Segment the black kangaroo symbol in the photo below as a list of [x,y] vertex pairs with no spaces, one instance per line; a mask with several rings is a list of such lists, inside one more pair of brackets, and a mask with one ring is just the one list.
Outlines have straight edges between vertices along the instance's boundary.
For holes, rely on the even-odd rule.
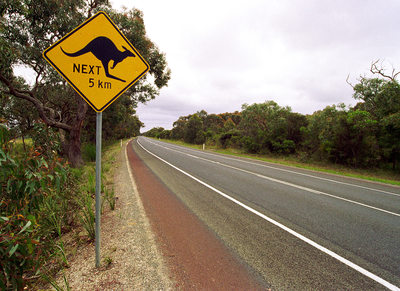
[[113,60],[113,65],[110,69],[114,69],[117,64],[121,62],[128,57],[136,57],[133,53],[123,46],[124,51],[120,51],[110,39],[103,36],[101,36],[94,39],[88,43],[85,47],[78,51],[74,53],[67,53],[61,48],[62,52],[66,55],[72,57],[76,57],[91,52],[95,57],[101,61],[107,77],[121,81],[126,83],[126,81],[114,76],[109,73],[108,69],[108,65],[111,60]]

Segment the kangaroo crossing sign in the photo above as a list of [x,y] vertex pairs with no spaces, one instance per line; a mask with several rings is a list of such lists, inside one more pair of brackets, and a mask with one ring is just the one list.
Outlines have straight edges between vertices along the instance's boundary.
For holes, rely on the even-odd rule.
[[122,33],[118,29],[105,12],[99,12],[58,41],[43,52],[43,56],[88,103],[96,112],[101,112],[106,108],[131,86],[145,74],[150,68],[148,64]]

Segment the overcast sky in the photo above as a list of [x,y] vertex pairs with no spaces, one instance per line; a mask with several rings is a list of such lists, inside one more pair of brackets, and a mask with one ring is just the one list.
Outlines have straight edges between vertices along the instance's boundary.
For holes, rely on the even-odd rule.
[[400,50],[399,21],[400,1],[338,0],[268,0],[260,1],[210,0],[194,1],[110,0],[114,8],[120,10],[123,5],[128,8],[134,7],[142,11],[148,36],[165,54],[173,75],[167,87],[162,89],[159,97],[136,109],[140,119],[146,126],[143,132],[158,125],[168,129],[172,128],[172,123],[180,117],[203,109],[210,113],[218,113],[240,111],[243,103],[250,104],[273,100],[282,106],[290,106],[294,112],[309,114],[333,104],[343,102],[348,105],[357,103],[352,98],[352,89],[345,81],[350,73],[350,81],[355,84],[360,75],[368,74],[371,62],[380,59],[389,71],[394,67],[400,69]]

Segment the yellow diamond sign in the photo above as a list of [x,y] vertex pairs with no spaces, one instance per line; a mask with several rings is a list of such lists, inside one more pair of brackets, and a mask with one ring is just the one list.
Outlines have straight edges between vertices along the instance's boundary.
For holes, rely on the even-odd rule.
[[148,71],[150,67],[134,47],[119,30],[106,13],[99,12],[58,41],[43,52],[43,56],[89,104],[96,112],[101,112],[106,108]]

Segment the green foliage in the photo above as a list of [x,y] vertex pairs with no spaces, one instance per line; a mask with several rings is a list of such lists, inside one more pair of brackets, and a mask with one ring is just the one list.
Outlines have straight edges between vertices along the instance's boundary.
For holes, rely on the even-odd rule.
[[173,128],[171,132],[171,138],[178,140],[184,138],[185,128],[187,121],[188,117],[180,117],[178,120],[173,123]]
[[40,247],[40,243],[37,239],[36,231],[37,226],[33,221],[36,219],[31,215],[30,220],[19,213],[18,215],[0,217],[0,263],[2,270],[0,277],[0,286],[2,290],[13,289],[22,290],[25,285],[23,276],[26,270],[34,271],[38,270],[40,262],[35,260],[35,256],[36,256]]
[[111,188],[111,190],[107,187],[105,187],[104,192],[104,197],[105,199],[109,204],[111,210],[115,210],[116,199],[115,194],[114,187]]
[[171,138],[171,130],[166,130],[162,127],[155,127],[144,133],[145,136],[156,138],[167,139]]
[[[297,156],[303,161],[319,162],[339,164],[356,168],[376,167],[385,168],[391,165],[393,170],[397,169],[400,163],[400,85],[395,79],[382,73],[382,70],[375,69],[385,79],[361,77],[358,84],[354,86],[354,98],[362,101],[354,107],[347,107],[343,104],[332,105],[306,116],[299,113],[293,113],[290,107],[282,107],[273,101],[249,105],[244,103],[241,112],[214,114],[208,114],[203,110],[187,116],[182,116],[174,122],[169,137],[176,140],[183,140],[188,143],[199,144],[203,142],[216,147],[241,149],[247,152],[257,154],[290,155]],[[152,129],[152,136],[162,138],[162,130]]]
[[85,229],[90,239],[93,240],[95,239],[95,214],[93,206],[93,199],[92,195],[89,194],[89,192],[83,192],[78,202],[80,206],[81,212],[79,216],[80,221],[82,225]]
[[156,127],[151,129],[145,133],[144,134],[145,136],[157,138],[161,138],[162,133],[166,130],[162,127]]
[[[142,12],[136,9],[120,11],[112,10],[107,0],[90,1],[86,0],[68,0],[64,1],[54,0],[19,0],[7,1],[1,0],[0,5],[1,20],[0,37],[0,118],[8,121],[10,127],[17,132],[16,136],[36,135],[33,125],[40,119],[48,125],[62,130],[61,148],[56,149],[68,158],[72,166],[82,166],[81,141],[93,142],[95,135],[95,113],[88,109],[87,105],[83,100],[42,57],[42,53],[45,49],[79,25],[90,16],[100,10],[105,10],[128,39],[138,50],[150,65],[150,71],[108,108],[103,117],[103,136],[107,139],[119,139],[138,135],[143,125],[135,114],[135,109],[139,101],[143,103],[153,99],[159,94],[159,90],[168,84],[171,73],[167,65],[166,57],[146,34],[145,26]],[[18,78],[13,75],[13,68],[22,65],[32,70],[31,76],[35,84],[29,85],[23,78]],[[60,141],[48,138],[47,143],[57,143]],[[40,140],[43,145],[46,140]],[[52,151],[44,153],[48,155]],[[42,149],[47,150],[47,146]]]
[[[144,126],[144,125],[135,114],[135,108],[137,105],[137,101],[124,95],[119,98],[103,112],[102,119],[102,134],[103,140],[109,141],[114,140],[128,138],[140,135],[140,128]],[[92,110],[88,112],[84,125],[85,132],[83,132],[83,139],[88,143],[95,143],[96,131],[95,127],[96,121],[96,112]]]
[[[224,126],[224,120],[221,116],[214,114],[209,114],[211,115],[207,115],[205,119],[203,124],[205,128],[206,129],[211,133],[220,133],[222,130]],[[208,134],[209,136],[212,134]]]
[[303,130],[305,137],[304,145],[307,152],[316,160],[323,160],[355,167],[359,167],[376,166],[380,158],[376,139],[377,123],[373,118],[371,114],[365,111],[350,108],[349,110],[342,104],[335,106],[327,106],[324,110],[316,112],[309,118],[309,126]]
[[400,85],[395,79],[388,79],[368,78],[362,77],[359,83],[354,86],[354,98],[365,101],[357,106],[370,113],[374,120],[378,121],[378,132],[376,135],[383,160],[392,163],[393,171],[396,167],[396,165],[400,163],[400,140],[398,128],[398,120],[400,109]]
[[244,104],[242,110],[240,126],[243,136],[246,137],[243,141],[246,149],[250,152],[257,152],[286,153],[293,153],[295,150],[295,142],[289,138],[295,138],[291,136],[299,135],[300,128],[303,124],[299,122],[289,122],[289,117],[294,116],[289,107],[281,107],[273,101],[268,101],[264,103],[250,105]]
[[236,147],[240,147],[241,140],[240,131],[239,131],[235,129],[231,129],[230,131],[224,132],[219,135],[218,136],[218,141],[221,147],[224,148],[230,147],[234,148]]
[[203,130],[203,124],[202,120],[198,114],[194,114],[189,118],[184,130],[184,141],[190,143],[198,144],[202,144],[205,140],[205,135]]
[[43,123],[36,123],[33,127],[35,134],[32,135],[33,144],[36,149],[43,155],[47,158],[52,159],[59,153],[61,152],[61,143],[59,133],[52,128]]
[[[86,174],[83,180],[84,180],[78,195],[76,198],[76,203],[79,205],[80,211],[78,215],[79,217],[79,221],[86,231],[88,235],[89,239],[94,240],[95,238],[95,221],[94,200],[96,188],[96,179],[95,174],[92,167]],[[104,185],[102,182],[102,191],[104,191]]]
[[42,278],[50,284],[51,284],[56,291],[63,291],[65,290],[70,291],[71,289],[67,280],[65,276],[66,275],[63,275],[64,283],[66,287],[66,289],[62,288],[51,276],[51,275],[46,274],[42,274]]
[[388,80],[376,78],[368,78],[362,77],[359,82],[359,83],[354,86],[354,91],[353,98],[361,100],[365,102],[362,105],[363,109],[369,112],[376,118],[379,120],[389,115],[400,111],[400,87],[399,83],[395,80]]
[[82,149],[83,155],[83,157],[85,161],[94,162],[96,159],[96,145],[91,143],[87,143],[83,145],[83,151]]
[[64,193],[68,193],[67,179],[68,175],[68,167],[62,165],[56,156],[52,155],[53,159],[49,159],[36,150],[30,152],[23,158],[14,157],[10,151],[10,131],[4,126],[0,124],[0,186],[1,190],[0,211],[0,263],[1,267],[0,280],[2,289],[23,289],[29,276],[35,275],[50,255],[56,251],[57,247],[52,238],[61,235],[61,230],[66,221],[66,216],[68,212],[68,206],[67,201],[61,193],[62,187]]

